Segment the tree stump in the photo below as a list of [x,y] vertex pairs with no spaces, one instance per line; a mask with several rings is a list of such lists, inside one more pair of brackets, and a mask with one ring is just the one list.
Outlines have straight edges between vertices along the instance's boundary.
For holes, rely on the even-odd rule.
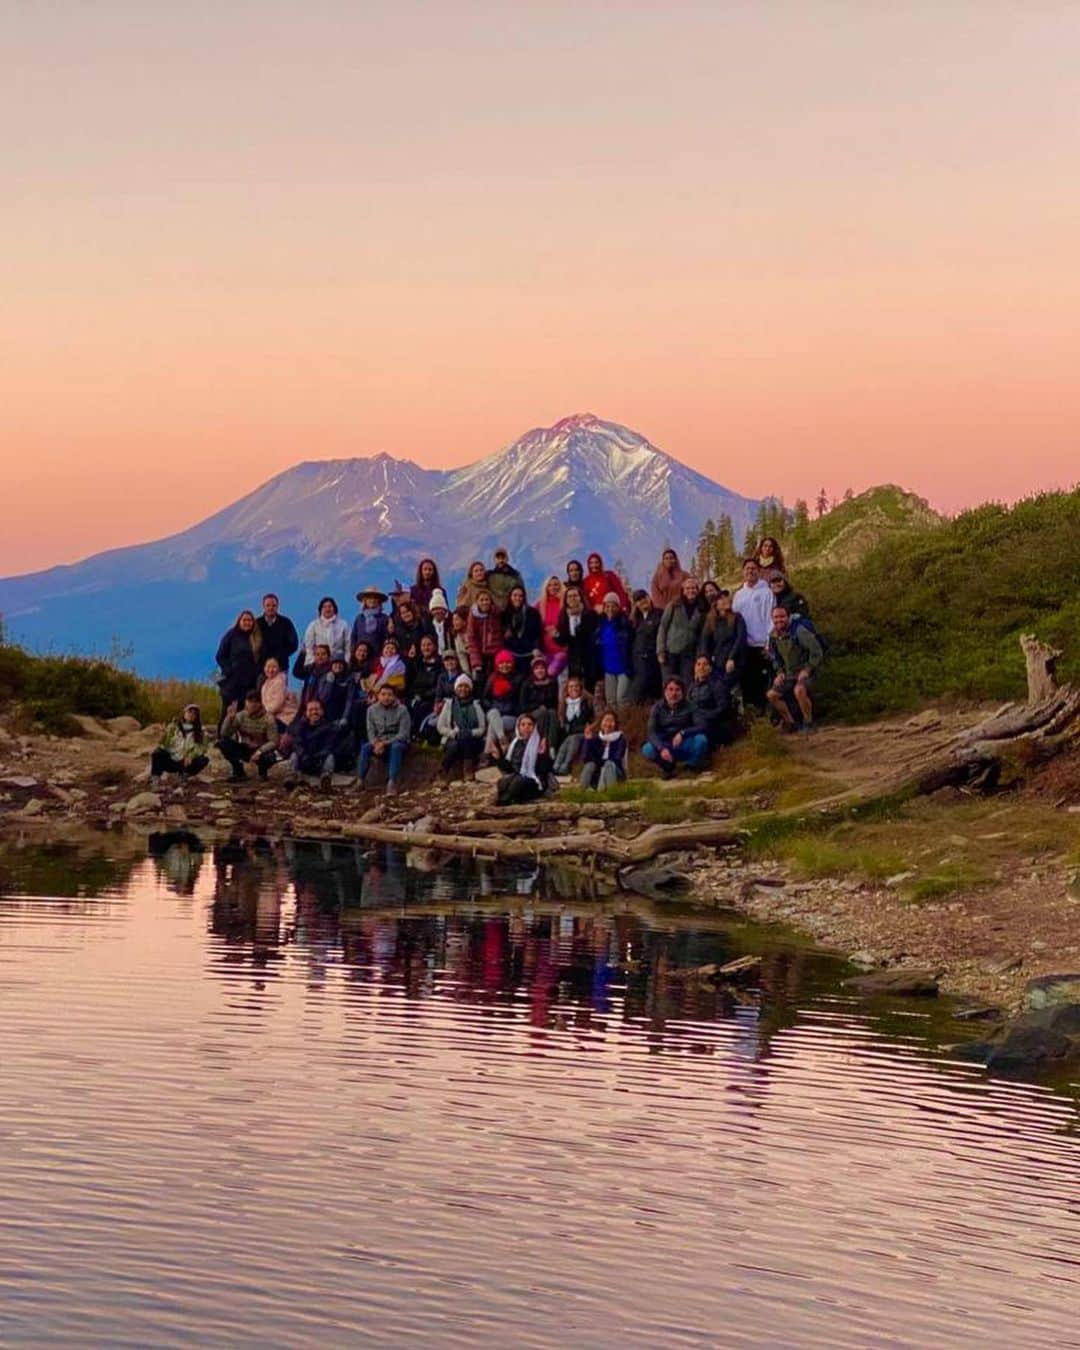
[[1026,663],[1029,705],[1041,704],[1054,698],[1058,691],[1055,675],[1057,661],[1062,654],[1060,650],[1054,649],[1039,640],[1032,634],[1023,634],[1020,640]]

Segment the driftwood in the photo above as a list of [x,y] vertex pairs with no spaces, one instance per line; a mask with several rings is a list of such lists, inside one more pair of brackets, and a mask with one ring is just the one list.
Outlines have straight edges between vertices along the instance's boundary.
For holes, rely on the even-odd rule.
[[607,833],[561,835],[549,838],[519,839],[489,835],[483,838],[403,829],[374,824],[334,822],[308,818],[294,820],[294,834],[324,835],[328,830],[341,837],[410,848],[428,849],[463,855],[533,860],[570,855],[591,856],[621,864],[647,861],[665,852],[703,845],[727,845],[743,843],[746,833],[714,820],[671,825],[652,825],[633,838],[622,839]]

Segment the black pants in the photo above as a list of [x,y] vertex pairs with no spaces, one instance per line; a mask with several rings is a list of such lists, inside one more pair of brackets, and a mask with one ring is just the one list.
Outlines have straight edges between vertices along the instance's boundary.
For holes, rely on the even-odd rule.
[[208,757],[201,755],[195,757],[186,765],[176,760],[164,749],[159,748],[152,751],[150,771],[152,776],[156,777],[166,773],[176,773],[184,777],[193,777],[203,770],[209,762]]
[[467,768],[474,769],[483,747],[483,739],[459,734],[448,741],[444,747],[441,764],[441,773],[448,774],[461,763]]
[[686,689],[693,681],[696,655],[694,651],[678,654],[668,653],[667,658],[662,668],[662,678],[664,683],[674,677],[681,679]]
[[537,799],[543,794],[540,785],[532,778],[516,773],[508,773],[501,778],[497,786],[496,795],[496,805],[503,806],[526,804]]
[[629,690],[628,701],[633,704],[644,704],[653,702],[662,695],[662,677],[659,664],[656,660],[635,668]]
[[244,777],[242,765],[254,758],[260,777],[265,778],[276,757],[273,750],[264,751],[256,757],[256,749],[233,738],[223,738],[218,743],[218,748],[232,769],[233,777],[239,779]]
[[748,645],[746,649],[745,658],[741,676],[741,684],[744,701],[759,710],[765,710],[765,696],[769,683],[769,673],[764,649]]

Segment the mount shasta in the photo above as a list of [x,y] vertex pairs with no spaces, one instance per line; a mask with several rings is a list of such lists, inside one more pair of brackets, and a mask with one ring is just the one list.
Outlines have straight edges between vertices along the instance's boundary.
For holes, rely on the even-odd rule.
[[33,648],[103,654],[118,646],[132,650],[135,665],[143,675],[207,676],[218,639],[244,606],[258,610],[262,591],[274,589],[302,634],[321,594],[334,594],[346,618],[355,612],[354,594],[363,584],[411,581],[420,557],[437,557],[451,602],[468,563],[504,544],[534,593],[546,575],[563,574],[567,559],[599,550],[609,566],[618,561],[635,584],[646,583],[666,542],[688,557],[705,520],[727,513],[740,540],[759,506],[683,465],[626,427],[583,413],[531,431],[504,450],[461,469],[433,470],[382,453],[370,458],[305,461],[277,475],[245,497],[181,533],[151,543],[104,552],[72,565],[0,580],[0,608],[9,637]]

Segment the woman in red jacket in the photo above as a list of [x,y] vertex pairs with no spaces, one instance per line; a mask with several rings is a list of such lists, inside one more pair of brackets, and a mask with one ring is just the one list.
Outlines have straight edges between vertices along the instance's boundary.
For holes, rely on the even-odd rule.
[[601,555],[594,552],[587,557],[587,571],[582,584],[583,595],[587,606],[596,613],[602,613],[605,596],[613,592],[618,598],[621,612],[629,613],[629,601],[623,584],[617,573],[605,569]]

